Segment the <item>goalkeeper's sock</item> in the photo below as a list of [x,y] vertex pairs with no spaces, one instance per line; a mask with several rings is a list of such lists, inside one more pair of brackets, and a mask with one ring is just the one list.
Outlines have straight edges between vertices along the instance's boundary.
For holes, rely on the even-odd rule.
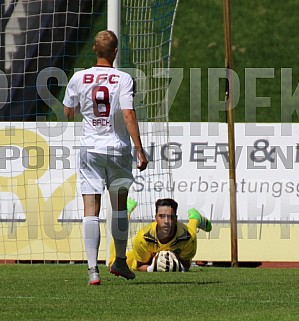
[[89,268],[97,266],[98,252],[100,244],[100,237],[99,218],[96,216],[87,216],[83,218],[83,238],[85,246],[86,256],[87,254],[88,266]]
[[128,216],[130,219],[130,216],[133,211],[136,207],[137,205],[137,201],[134,200],[130,198],[127,198],[127,204]]
[[126,256],[126,250],[128,235],[128,211],[126,210],[120,211],[116,211],[112,210],[112,216],[111,233],[114,240],[116,255],[117,257],[121,258],[125,258]]
[[198,223],[197,222],[197,227],[207,232],[209,232],[212,230],[212,226],[211,222],[207,218],[203,216],[194,208],[193,208],[188,211],[188,215],[189,219],[196,219]]

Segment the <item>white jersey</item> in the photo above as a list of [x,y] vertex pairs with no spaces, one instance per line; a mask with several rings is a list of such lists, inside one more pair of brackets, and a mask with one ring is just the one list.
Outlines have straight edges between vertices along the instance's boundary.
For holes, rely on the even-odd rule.
[[94,66],[88,69],[76,72],[70,80],[67,86],[63,102],[64,106],[71,108],[80,107],[80,111],[83,116],[81,146],[89,146],[88,151],[104,154],[125,155],[131,153],[131,146],[130,137],[123,118],[122,109],[133,109],[133,81],[130,75],[111,67]]

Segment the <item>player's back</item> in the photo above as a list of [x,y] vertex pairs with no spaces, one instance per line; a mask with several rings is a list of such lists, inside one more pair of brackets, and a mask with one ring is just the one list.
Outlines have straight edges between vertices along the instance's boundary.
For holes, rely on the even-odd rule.
[[111,67],[94,66],[88,69],[78,72],[73,76],[75,85],[78,95],[80,106],[80,111],[83,116],[83,135],[81,139],[81,143],[86,146],[92,146],[94,152],[105,153],[112,153],[116,155],[121,154],[129,154],[131,151],[130,139],[123,119],[122,109],[133,109],[133,82],[131,77],[127,74]]

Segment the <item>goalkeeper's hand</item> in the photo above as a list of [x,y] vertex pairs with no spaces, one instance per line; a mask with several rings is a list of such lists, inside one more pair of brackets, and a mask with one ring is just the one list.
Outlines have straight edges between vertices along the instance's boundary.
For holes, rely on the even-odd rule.
[[169,272],[185,272],[185,269],[183,265],[180,261],[172,251],[168,251],[169,253]]
[[180,261],[177,258],[173,252],[169,251],[161,251],[156,254],[152,261],[151,265],[148,266],[147,269],[148,272],[183,272],[185,271],[184,267]]
[[150,264],[147,268],[147,272],[156,272],[157,270],[158,261],[159,257],[159,253],[160,252],[156,253],[157,254],[153,257],[151,265]]

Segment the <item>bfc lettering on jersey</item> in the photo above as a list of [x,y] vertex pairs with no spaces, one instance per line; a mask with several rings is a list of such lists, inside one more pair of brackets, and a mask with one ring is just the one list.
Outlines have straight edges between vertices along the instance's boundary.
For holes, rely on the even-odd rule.
[[[131,151],[131,143],[129,134],[127,130],[122,111],[122,109],[133,109],[133,84],[132,77],[128,74],[110,67],[99,66],[95,66],[88,69],[79,71],[74,74],[70,80],[66,90],[64,101],[64,106],[75,107],[80,105],[80,112],[83,116],[82,129],[82,135],[79,142],[83,146],[94,146],[93,151],[105,154],[109,153],[107,146],[115,146],[114,155],[123,155],[125,149],[128,155]],[[100,135],[102,139],[98,139]]]
[[[105,86],[96,86],[92,91],[92,96],[94,113],[97,118],[92,119],[92,126],[106,126],[111,127],[111,124],[109,118],[110,111],[109,92],[108,88]],[[118,84],[120,76],[115,74],[108,75],[108,73],[103,73],[96,75],[87,73],[83,75],[83,84],[90,84],[94,83],[97,84],[103,81],[107,81],[111,85]],[[104,111],[99,111],[98,106],[104,107]]]
[[91,74],[84,74],[83,77],[83,84],[99,83],[102,80],[108,80],[108,83],[111,84],[117,84],[119,80],[119,75],[114,74],[108,75],[107,73],[103,73],[96,76],[97,75]]

